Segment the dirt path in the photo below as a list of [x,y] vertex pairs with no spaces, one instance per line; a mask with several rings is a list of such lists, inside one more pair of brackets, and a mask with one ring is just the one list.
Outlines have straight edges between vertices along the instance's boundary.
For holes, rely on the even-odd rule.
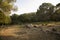
[[14,34],[15,32],[19,31],[19,28],[15,27],[9,27],[5,29],[4,27],[0,32],[0,36],[16,36],[16,34]]
[[12,26],[12,27],[5,28],[0,31],[0,39],[5,40],[57,40],[54,38],[56,38],[54,34],[48,34],[45,32],[40,30],[40,28],[30,28],[32,29],[26,28],[20,28],[16,26]]
[[30,28],[20,28],[16,26],[12,27],[9,27],[5,29],[2,29],[0,32],[0,38],[3,40],[35,40],[39,39],[37,40],[41,39],[39,37],[41,36],[39,35],[43,33],[39,31],[41,30],[40,29],[34,28],[28,29]]

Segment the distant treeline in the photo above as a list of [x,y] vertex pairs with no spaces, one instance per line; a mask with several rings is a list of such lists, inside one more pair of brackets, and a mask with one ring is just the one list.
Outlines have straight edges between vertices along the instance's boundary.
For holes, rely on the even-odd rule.
[[11,16],[11,20],[13,24],[25,23],[34,22],[40,22],[53,21],[60,21],[60,3],[59,3],[55,6],[50,3],[44,3],[38,7],[40,8],[36,10],[38,11],[37,12],[25,13],[20,15],[14,14]]
[[[49,3],[42,3],[37,10],[37,12],[25,13],[20,15],[14,14],[10,16],[5,16],[5,14],[2,14],[4,13],[0,11],[0,24],[17,24],[24,23],[37,22],[41,22],[54,21],[60,21],[60,3],[58,3],[55,7],[53,4]],[[37,5],[36,4],[36,6],[37,6]],[[3,8],[3,10],[4,10],[4,9]],[[9,12],[10,12],[10,11],[9,10]]]

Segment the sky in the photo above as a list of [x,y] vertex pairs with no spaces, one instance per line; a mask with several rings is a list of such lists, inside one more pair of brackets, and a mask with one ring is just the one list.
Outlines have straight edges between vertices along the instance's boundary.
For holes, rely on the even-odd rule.
[[25,13],[36,12],[39,7],[42,3],[50,3],[54,5],[58,4],[59,2],[60,4],[60,0],[17,0],[15,4],[18,8],[18,11],[16,12],[12,12],[13,15],[15,13],[19,15]]

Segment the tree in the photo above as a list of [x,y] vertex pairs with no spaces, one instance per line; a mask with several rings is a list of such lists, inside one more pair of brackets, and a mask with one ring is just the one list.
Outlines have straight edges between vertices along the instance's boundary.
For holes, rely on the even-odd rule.
[[50,16],[53,10],[53,6],[55,6],[50,3],[44,3],[38,7],[40,8],[38,9],[36,14],[38,18],[38,21],[49,21],[50,20]]
[[[4,23],[7,24],[11,22],[9,14],[10,14],[13,9],[14,11],[14,7],[13,3],[17,1],[15,0],[0,0],[0,16],[1,14],[0,18],[1,22],[0,20],[0,23]],[[4,16],[4,17],[3,18],[3,16]],[[1,19],[1,18],[2,18],[3,19]],[[4,22],[4,20],[5,20],[5,21]]]
[[25,22],[26,23],[35,21],[34,15],[35,17],[36,13],[34,12],[30,13],[27,13],[19,15],[18,19],[19,21],[24,23]]
[[18,15],[17,14],[13,14],[11,17],[10,15],[11,19],[11,23],[14,24],[18,24],[19,20],[18,22]]
[[9,11],[13,10],[13,6],[14,8],[13,3],[14,2],[16,1],[14,0],[1,0],[0,3],[0,9],[4,12],[11,12]]
[[5,14],[4,16],[3,12],[0,11],[0,25],[5,23]]
[[60,4],[59,2],[56,6],[58,6],[56,7],[60,6]]
[[56,6],[55,12],[54,13],[51,17],[52,20],[55,21],[60,21],[60,4],[59,2]]

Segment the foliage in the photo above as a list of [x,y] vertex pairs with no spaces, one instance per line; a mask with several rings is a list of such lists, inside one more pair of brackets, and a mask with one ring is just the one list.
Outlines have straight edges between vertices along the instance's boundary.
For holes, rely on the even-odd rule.
[[18,22],[18,15],[17,14],[13,14],[11,17],[10,15],[11,19],[11,23],[13,24],[17,24]]
[[[51,10],[51,7],[54,6],[55,6],[49,3],[44,3],[39,7],[39,10],[37,10],[37,13],[36,13],[39,21],[47,21],[51,18],[49,18],[51,13],[50,13],[53,9]],[[51,10],[51,11],[50,10]]]
[[23,14],[18,17],[19,21],[24,22],[32,22],[32,18],[34,17],[35,13],[28,13],[26,14],[27,13]]
[[[0,0],[0,24],[8,24],[12,21],[11,20],[9,15],[14,8],[14,7],[13,3],[17,1],[15,0]],[[15,8],[15,10],[16,10],[16,9]]]
[[30,13],[27,13],[19,15],[15,14],[14,13],[11,17],[12,24],[18,24],[23,23],[27,23],[35,21],[35,17],[36,13],[34,12]]
[[0,10],[0,24],[4,23],[5,21],[5,16]]
[[55,6],[50,3],[44,3],[38,7],[40,8],[38,9],[36,14],[38,19],[38,21],[60,21],[60,7],[58,3],[57,6]]

